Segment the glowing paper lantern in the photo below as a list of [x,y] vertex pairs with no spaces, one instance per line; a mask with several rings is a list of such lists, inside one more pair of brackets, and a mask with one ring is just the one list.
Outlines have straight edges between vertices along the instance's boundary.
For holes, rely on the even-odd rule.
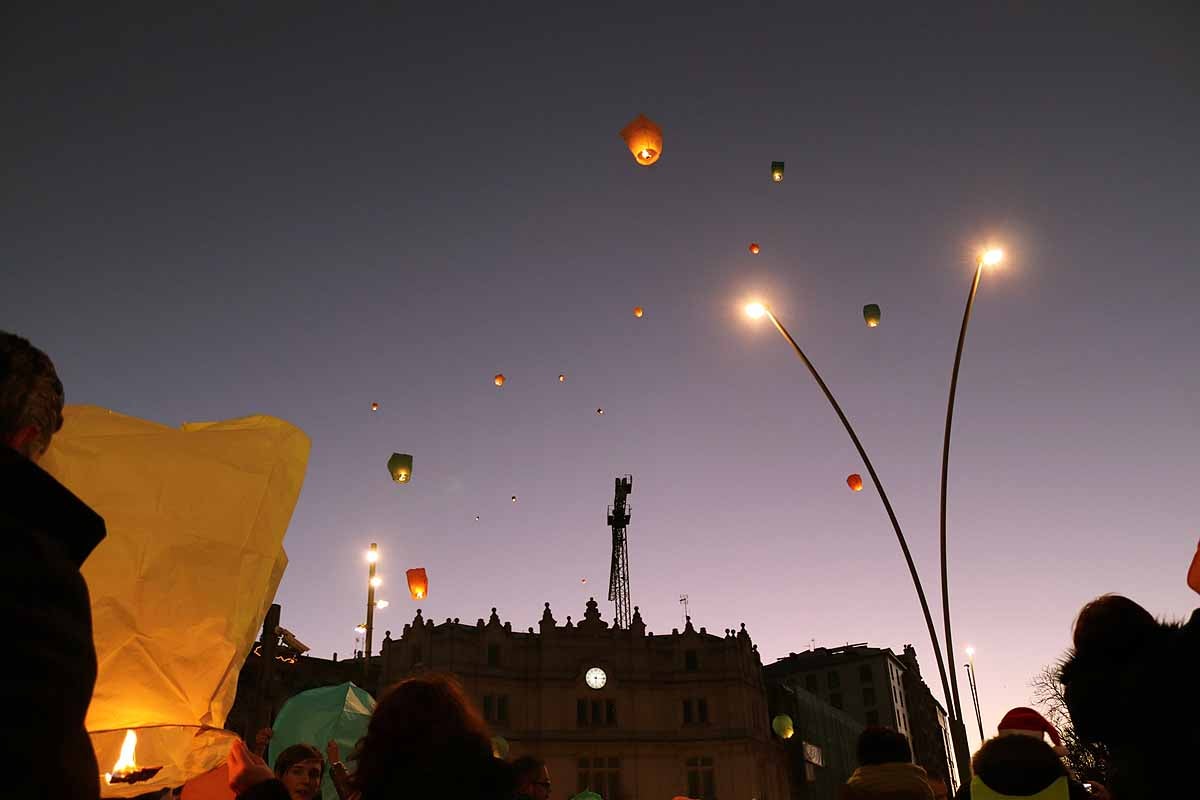
[[760,247],[758,243],[752,242],[749,246],[749,250],[751,254],[758,254],[760,251]]
[[374,413],[374,411],[378,411],[379,405],[377,402],[372,402],[371,405],[371,409]]
[[771,165],[771,174],[773,182],[782,182],[784,177],[784,169],[785,165],[783,161],[773,161]]
[[[268,764],[273,766],[280,753],[286,748],[296,744],[311,744],[324,753],[328,740],[334,740],[342,753],[350,753],[362,737],[366,735],[368,723],[376,704],[370,693],[350,682],[312,689],[294,695],[284,703],[272,725],[273,732],[268,751]],[[337,800],[338,795],[333,784],[330,771],[326,765],[321,785],[323,800]]]
[[772,730],[782,739],[790,739],[794,734],[794,726],[792,718],[786,714],[781,714],[774,717],[772,721]]
[[503,736],[493,736],[491,742],[493,756],[503,760],[507,760],[509,755],[510,749],[508,741]]
[[499,373],[494,376],[494,382],[495,386],[500,387],[504,385],[506,378],[502,373]]
[[558,381],[561,383],[565,382],[566,378],[565,374],[559,374],[558,377]]
[[644,115],[640,114],[621,131],[620,135],[639,164],[647,166],[655,163],[661,155],[662,149],[663,136],[661,128]]
[[394,482],[399,483],[405,483],[410,482],[413,468],[413,456],[409,454],[393,453],[387,463],[388,470]]
[[163,767],[151,778],[140,783],[104,785],[106,797],[132,797],[180,785],[224,763],[235,734],[222,729],[236,693],[238,674],[257,636],[288,561],[281,545],[304,479],[311,441],[300,429],[268,415],[170,427],[89,406],[67,406],[62,427],[41,465],[106,520],[107,535],[81,569],[88,585],[99,673],[86,722],[101,771],[111,771],[129,730],[137,732],[134,760],[141,767]]
[[414,600],[419,600],[427,597],[428,585],[428,580],[425,568],[413,568],[406,571],[406,576],[410,594]]
[[644,314],[644,308],[638,306],[633,309],[633,315],[637,318],[642,318]]
[[603,415],[605,413],[604,412],[603,408],[597,408],[596,412],[598,416],[599,415]]
[[881,311],[879,305],[875,304],[868,304],[863,307],[863,315],[867,326],[873,328],[878,326],[881,318]]
[[514,495],[511,498],[511,502],[514,503],[516,503],[518,498],[516,497],[518,496]]
[[846,480],[847,484],[853,491],[858,492],[863,489],[863,480],[859,474],[855,473],[848,476]]

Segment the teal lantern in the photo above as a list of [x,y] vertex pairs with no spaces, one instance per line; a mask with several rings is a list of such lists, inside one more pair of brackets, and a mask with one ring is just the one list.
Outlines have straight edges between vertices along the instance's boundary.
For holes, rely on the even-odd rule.
[[388,470],[393,480],[397,483],[408,483],[411,479],[413,464],[413,455],[407,454],[393,453],[387,462]]
[[786,714],[779,714],[772,719],[772,730],[782,739],[790,739],[794,734],[794,727],[792,718]]
[[[368,723],[376,703],[367,691],[348,681],[342,684],[311,689],[295,695],[285,702],[272,725],[273,731],[268,754],[268,764],[273,766],[280,753],[286,748],[296,744],[310,744],[323,753],[329,740],[336,741],[342,754],[352,753],[360,739],[366,735]],[[322,781],[322,797],[326,800],[338,800],[327,765]]]
[[771,174],[773,182],[782,182],[784,177],[784,169],[785,165],[783,161],[773,161],[771,165]]
[[879,305],[875,304],[864,305],[863,312],[864,319],[868,327],[874,328],[878,326],[881,318],[881,311]]

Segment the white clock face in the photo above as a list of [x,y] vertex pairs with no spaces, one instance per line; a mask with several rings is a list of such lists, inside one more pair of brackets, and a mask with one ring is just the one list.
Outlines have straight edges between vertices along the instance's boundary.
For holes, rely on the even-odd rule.
[[595,690],[601,689],[606,685],[607,677],[603,669],[596,667],[591,667],[585,674],[585,681],[589,687]]

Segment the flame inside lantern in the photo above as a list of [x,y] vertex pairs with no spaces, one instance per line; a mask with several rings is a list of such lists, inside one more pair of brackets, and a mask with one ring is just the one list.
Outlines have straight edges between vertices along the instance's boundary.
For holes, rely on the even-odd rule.
[[137,770],[135,752],[137,740],[137,734],[132,730],[127,730],[118,758],[110,773],[105,773],[106,783],[111,784],[113,776],[120,777]]

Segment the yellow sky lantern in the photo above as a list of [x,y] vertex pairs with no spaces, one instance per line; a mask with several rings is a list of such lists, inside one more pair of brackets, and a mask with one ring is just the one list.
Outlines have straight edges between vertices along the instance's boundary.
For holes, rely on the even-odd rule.
[[640,165],[647,166],[654,164],[661,155],[663,143],[663,136],[661,128],[642,113],[635,118],[620,132],[622,138],[637,161]]
[[311,441],[300,429],[270,416],[254,416],[220,422],[191,423],[175,428],[89,406],[67,406],[62,430],[56,435],[41,465],[106,520],[107,535],[81,568],[88,585],[99,671],[86,723],[101,772],[119,773],[131,765],[154,775],[134,783],[114,782],[102,786],[105,797],[133,797],[177,786],[224,763],[235,735],[222,729],[235,697],[239,672],[256,639],[287,564],[282,543],[305,477]]

